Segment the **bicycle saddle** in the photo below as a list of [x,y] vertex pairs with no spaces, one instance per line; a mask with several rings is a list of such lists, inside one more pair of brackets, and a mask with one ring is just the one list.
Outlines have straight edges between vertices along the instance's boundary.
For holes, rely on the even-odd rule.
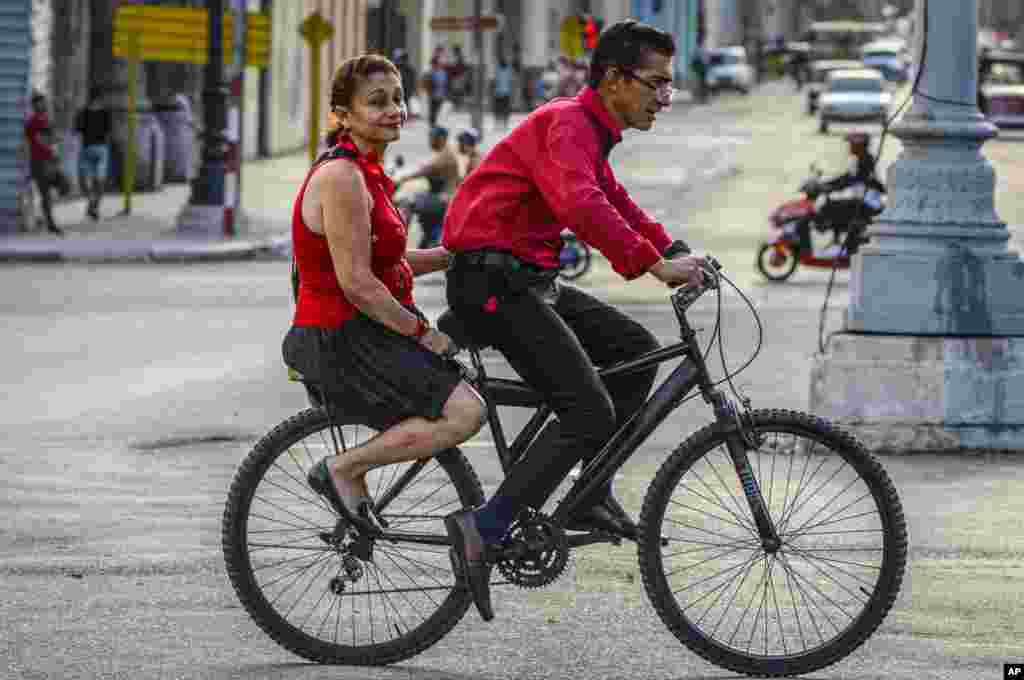
[[473,336],[464,322],[456,316],[452,309],[448,309],[439,317],[436,324],[439,329],[450,337],[458,347],[469,350],[482,350],[490,346],[489,343],[478,337]]

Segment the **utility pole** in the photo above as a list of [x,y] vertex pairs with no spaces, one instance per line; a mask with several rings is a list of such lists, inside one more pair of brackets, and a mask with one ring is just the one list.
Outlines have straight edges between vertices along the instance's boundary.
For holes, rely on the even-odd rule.
[[227,102],[228,90],[224,82],[224,0],[207,0],[208,28],[208,54],[204,69],[202,151],[202,162],[197,176],[193,183],[189,203],[178,217],[178,232],[199,233],[209,236],[220,236],[224,235],[225,175],[227,148],[225,130],[227,126]]
[[1010,232],[995,210],[996,171],[980,150],[999,131],[977,108],[978,53],[978,0],[935,2],[918,0],[915,13],[915,61],[920,74],[911,104],[891,130],[904,149],[887,169],[888,205],[867,229],[869,239],[852,258],[848,304],[842,333],[830,334],[825,353],[817,358],[812,369],[811,412],[847,423],[873,450],[937,450],[1024,449],[1024,391],[1019,368],[1024,360],[1024,302],[1019,294],[1023,268],[1019,254],[1010,248]]
[[483,43],[483,33],[481,24],[482,16],[482,0],[474,0],[474,24],[473,43],[477,58],[477,63],[475,83],[475,104],[472,116],[472,124],[480,134],[481,142],[484,134],[484,91],[486,80],[485,57]]

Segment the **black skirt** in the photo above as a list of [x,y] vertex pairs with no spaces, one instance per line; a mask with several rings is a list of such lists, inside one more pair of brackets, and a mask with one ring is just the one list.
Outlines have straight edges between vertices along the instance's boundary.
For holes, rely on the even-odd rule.
[[433,420],[440,418],[445,404],[461,378],[459,365],[430,351],[413,338],[400,334],[360,313],[335,329],[293,326],[284,339],[282,350],[285,364],[300,372],[320,390],[332,412],[360,418],[375,429],[382,430],[411,417],[418,416]]

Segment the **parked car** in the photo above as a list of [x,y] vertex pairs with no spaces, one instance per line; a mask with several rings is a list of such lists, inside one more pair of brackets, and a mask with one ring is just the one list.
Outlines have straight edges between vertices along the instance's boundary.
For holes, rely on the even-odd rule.
[[858,69],[863,67],[861,62],[850,60],[815,60],[810,63],[808,70],[807,115],[813,115],[817,114],[818,101],[828,75],[831,71],[845,69]]
[[819,132],[823,134],[828,132],[830,122],[878,121],[884,124],[888,117],[891,100],[891,93],[887,91],[884,78],[879,71],[873,69],[833,70],[828,76],[819,101]]
[[910,60],[907,54],[905,41],[901,39],[887,39],[870,43],[861,48],[861,54],[863,66],[879,70],[888,81],[900,83],[905,82],[909,76]]
[[721,89],[734,89],[746,94],[753,87],[755,80],[755,72],[753,68],[748,62],[746,50],[743,46],[732,46],[707,50],[707,67],[706,81],[707,87],[713,91]]
[[1024,128],[1024,53],[999,51],[985,51],[980,58],[980,66],[981,76],[979,105],[992,123],[1001,128]]

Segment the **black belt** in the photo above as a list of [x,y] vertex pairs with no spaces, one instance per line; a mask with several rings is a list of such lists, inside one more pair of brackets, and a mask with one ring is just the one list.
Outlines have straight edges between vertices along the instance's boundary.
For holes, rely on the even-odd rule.
[[546,269],[505,252],[493,250],[476,250],[478,251],[459,252],[454,255],[453,262],[455,267],[498,269],[505,271],[523,271],[536,274],[555,273],[556,269]]

